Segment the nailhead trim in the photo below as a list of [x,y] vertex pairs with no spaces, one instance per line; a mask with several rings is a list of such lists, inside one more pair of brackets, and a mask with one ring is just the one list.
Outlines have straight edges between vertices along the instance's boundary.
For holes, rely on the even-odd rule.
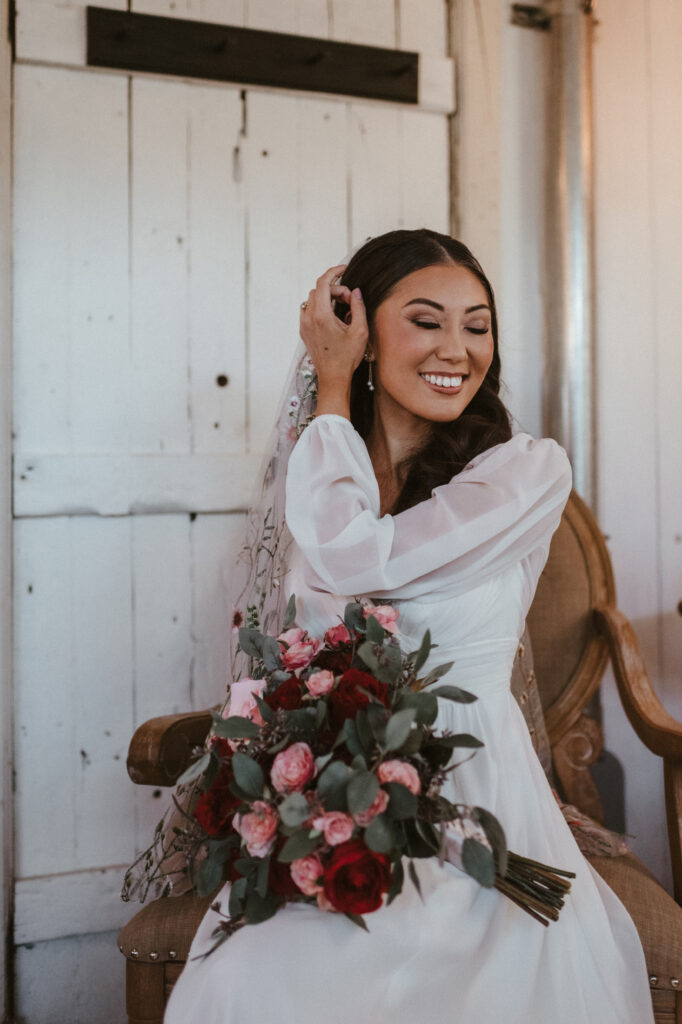
[[168,952],[169,959],[173,960],[177,958],[177,952],[174,950],[169,950],[169,954]]
[[159,955],[158,953],[153,951],[149,953],[149,959],[153,961],[159,960],[158,959]]
[[139,955],[139,951],[135,948],[134,948],[130,950],[130,957],[133,958],[138,958],[140,954]]
[[676,978],[670,978],[670,983],[673,988],[677,988],[679,985],[679,980]]

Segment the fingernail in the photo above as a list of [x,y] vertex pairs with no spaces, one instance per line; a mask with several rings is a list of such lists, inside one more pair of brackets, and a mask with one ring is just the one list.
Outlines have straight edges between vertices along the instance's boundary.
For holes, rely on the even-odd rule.
[[352,293],[355,297],[360,299],[362,298],[362,294],[360,288],[355,288]]

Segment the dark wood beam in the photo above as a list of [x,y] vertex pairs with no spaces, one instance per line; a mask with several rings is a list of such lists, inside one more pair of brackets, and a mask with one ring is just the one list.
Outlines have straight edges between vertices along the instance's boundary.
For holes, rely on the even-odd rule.
[[412,104],[418,103],[418,53],[340,42],[329,40],[87,6],[87,65],[125,70],[345,95]]

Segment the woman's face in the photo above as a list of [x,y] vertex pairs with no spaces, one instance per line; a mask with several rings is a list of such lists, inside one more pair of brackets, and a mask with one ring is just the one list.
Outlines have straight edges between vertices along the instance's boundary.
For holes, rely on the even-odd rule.
[[421,421],[449,422],[458,418],[479,389],[491,364],[494,349],[489,301],[485,288],[473,273],[459,265],[436,265],[420,269],[403,278],[376,310],[369,348],[374,356],[375,410],[385,424],[394,416],[407,413]]

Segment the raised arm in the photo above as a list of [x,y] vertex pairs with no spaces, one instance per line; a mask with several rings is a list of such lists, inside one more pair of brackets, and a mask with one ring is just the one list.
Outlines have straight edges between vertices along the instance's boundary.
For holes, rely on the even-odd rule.
[[570,491],[572,474],[564,450],[550,439],[536,440],[522,433],[482,454],[447,484],[435,489],[431,498],[399,514],[380,517],[379,491],[365,444],[346,418],[334,415],[322,415],[307,428],[292,453],[288,467],[286,517],[292,535],[320,580],[330,592],[344,595],[389,593],[396,598],[414,596],[423,581],[435,573],[447,588],[466,589],[549,544]]

